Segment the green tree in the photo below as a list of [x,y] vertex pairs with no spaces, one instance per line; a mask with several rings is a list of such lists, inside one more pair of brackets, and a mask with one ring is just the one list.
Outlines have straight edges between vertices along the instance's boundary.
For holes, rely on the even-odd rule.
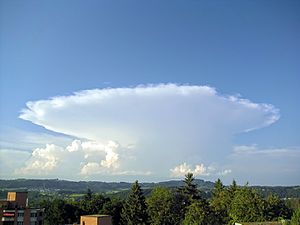
[[195,200],[197,200],[201,198],[200,195],[198,188],[197,190],[197,186],[194,182],[195,178],[194,178],[192,173],[187,173],[185,176],[184,184],[185,185],[179,188],[182,192],[184,194],[188,196],[190,201]]
[[214,187],[212,191],[213,197],[216,197],[220,195],[220,193],[224,191],[224,186],[221,180],[219,178],[215,183]]
[[193,200],[197,200],[201,199],[200,193],[198,189],[197,190],[197,186],[194,182],[194,178],[192,173],[188,173],[185,175],[184,184],[184,185],[178,188],[178,192],[183,195],[184,199],[184,201],[183,203],[186,207],[190,205]]
[[84,197],[85,200],[90,201],[92,198],[93,193],[89,187],[87,190],[87,192]]
[[197,186],[194,182],[194,178],[192,173],[187,173],[183,182],[184,183],[183,186],[179,187],[177,190],[176,201],[176,205],[177,203],[179,207],[177,207],[178,212],[178,217],[179,221],[183,221],[188,206],[190,206],[193,201],[195,200],[199,200],[203,199],[201,198],[199,190],[198,191]]
[[105,202],[101,211],[101,213],[111,215],[112,217],[112,223],[113,225],[117,225],[121,224],[121,214],[124,202],[121,200],[117,198],[113,198],[108,201]]
[[109,201],[109,198],[106,197],[101,194],[92,194],[89,188],[88,191],[88,192],[80,202],[80,207],[84,214],[98,214],[102,209],[105,202]]
[[291,220],[291,225],[299,225],[300,223],[300,207],[297,209],[296,210],[293,214]]
[[185,199],[185,197],[181,193],[177,191],[173,191],[172,211],[172,220],[174,223],[174,225],[178,225],[183,223],[182,222],[184,218],[186,209],[186,205],[184,205]]
[[245,187],[237,189],[231,203],[229,210],[229,214],[233,222],[254,222],[263,221],[265,220],[264,213],[264,202],[261,196],[258,195],[255,190],[252,189],[246,186]]
[[235,193],[239,188],[235,180],[234,179],[231,185],[230,185],[228,190],[229,192],[230,197],[233,198],[235,194]]
[[68,204],[66,204],[64,200],[60,199],[56,199],[52,201],[42,201],[41,206],[45,208],[45,224],[47,225],[51,225],[55,224],[58,225],[62,225],[68,223],[77,222],[76,214],[75,216],[74,212],[76,209],[76,207],[72,205]]
[[266,219],[270,221],[273,220],[278,220],[279,217],[285,219],[290,218],[291,214],[291,210],[287,207],[283,200],[280,199],[277,195],[271,194],[267,197],[266,204],[265,212],[266,216]]
[[228,207],[231,203],[231,198],[229,190],[225,189],[224,185],[223,184],[219,178],[215,183],[215,185],[212,191],[213,196],[212,197],[210,203],[211,207],[215,214],[215,218],[218,222],[218,224],[227,224],[230,220],[230,218],[228,214]]
[[173,212],[174,212],[172,207],[173,205],[173,201],[174,197],[172,193],[168,188],[162,187],[157,187],[152,190],[150,197],[147,198],[146,203],[147,203],[149,219],[151,224],[156,225],[170,225],[175,224]]
[[195,201],[189,206],[188,206],[183,223],[183,225],[219,225],[218,221],[216,221],[215,215],[214,215],[206,201]]
[[148,217],[147,212],[147,207],[145,202],[145,198],[138,182],[139,181],[135,181],[131,188],[131,191],[126,201],[122,211],[122,220],[124,224],[129,225],[142,225],[147,224]]

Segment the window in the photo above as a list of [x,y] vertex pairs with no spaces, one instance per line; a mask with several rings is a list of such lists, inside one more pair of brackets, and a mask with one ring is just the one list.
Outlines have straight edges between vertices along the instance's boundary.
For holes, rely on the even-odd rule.
[[30,217],[37,217],[37,213],[30,213]]
[[21,221],[22,222],[18,221],[17,224],[18,225],[22,225],[25,224]]
[[17,216],[20,217],[24,217],[24,213],[18,213]]

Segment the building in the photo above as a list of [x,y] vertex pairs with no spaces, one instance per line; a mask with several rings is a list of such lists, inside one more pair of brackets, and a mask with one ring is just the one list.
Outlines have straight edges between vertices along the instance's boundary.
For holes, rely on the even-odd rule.
[[7,195],[7,199],[5,200],[0,200],[0,225],[43,225],[43,214],[44,210],[43,209],[31,208],[28,207],[28,193],[26,192],[8,192]]
[[85,215],[80,217],[80,225],[112,225],[112,217],[108,215]]

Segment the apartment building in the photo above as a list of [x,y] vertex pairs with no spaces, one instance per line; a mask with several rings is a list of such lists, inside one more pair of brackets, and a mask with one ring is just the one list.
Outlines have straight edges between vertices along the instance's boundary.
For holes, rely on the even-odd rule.
[[0,200],[0,225],[43,225],[43,214],[44,210],[43,209],[33,208],[29,208],[28,205],[28,193],[26,192],[8,192],[7,195],[7,199],[3,200]]

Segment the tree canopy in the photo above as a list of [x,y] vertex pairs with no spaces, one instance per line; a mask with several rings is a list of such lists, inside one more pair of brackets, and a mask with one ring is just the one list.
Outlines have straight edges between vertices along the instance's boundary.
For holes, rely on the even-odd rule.
[[147,207],[145,202],[145,198],[143,194],[142,190],[137,180],[132,186],[131,191],[126,201],[122,211],[122,219],[124,224],[131,225],[143,225],[147,224],[148,220]]

